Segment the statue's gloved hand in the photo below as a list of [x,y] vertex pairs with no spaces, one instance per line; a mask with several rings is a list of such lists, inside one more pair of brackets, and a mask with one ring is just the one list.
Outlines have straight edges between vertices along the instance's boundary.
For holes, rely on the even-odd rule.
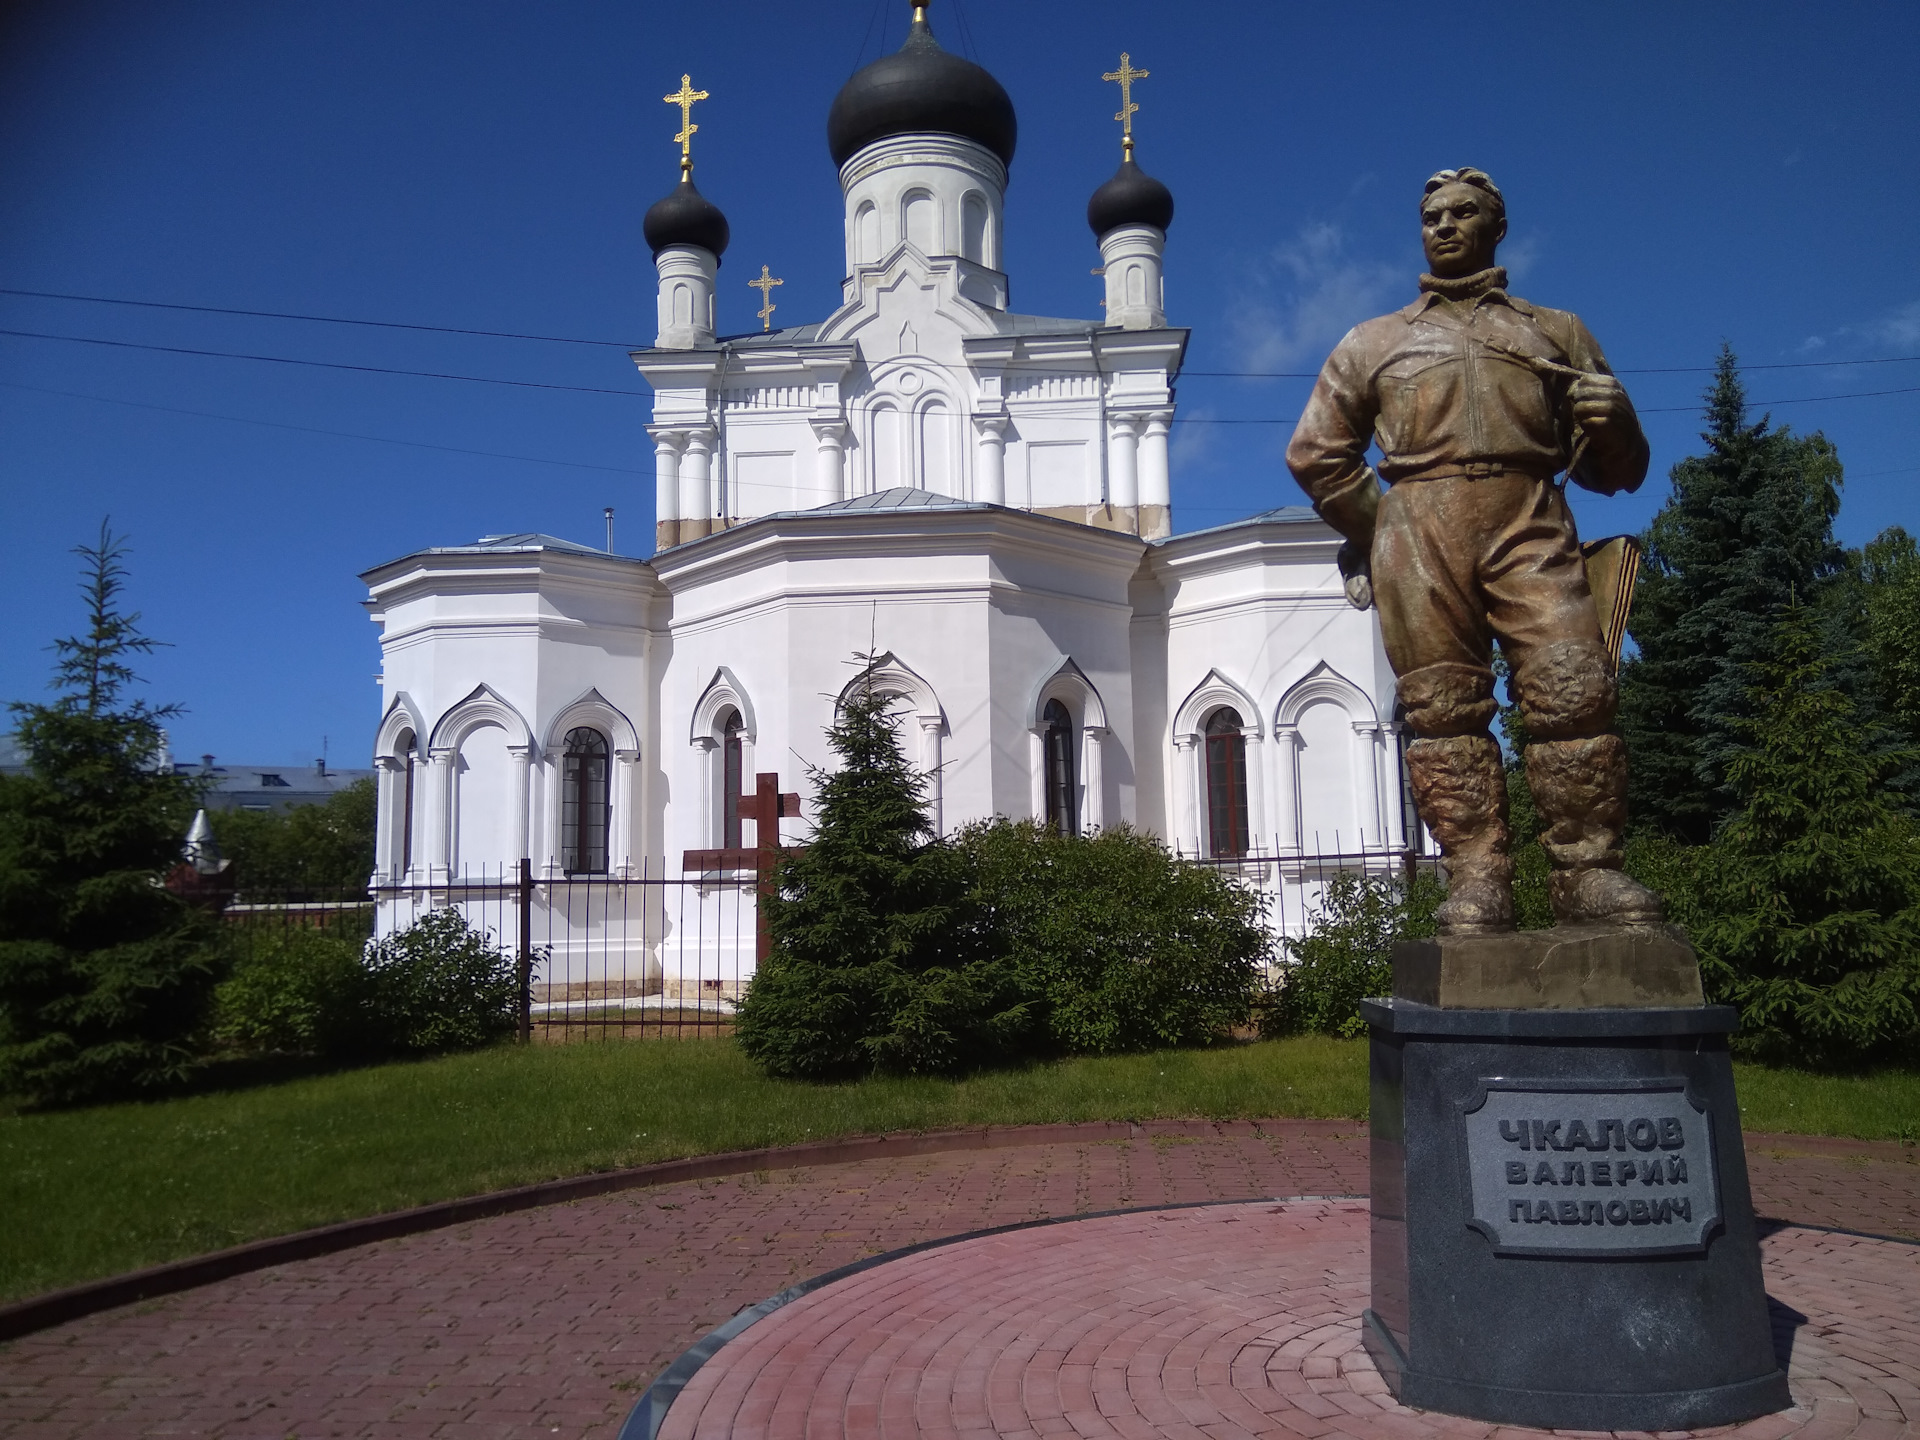
[[1367,553],[1350,540],[1340,546],[1336,563],[1343,578],[1345,594],[1349,604],[1362,611],[1372,608],[1374,602],[1370,568],[1370,559]]

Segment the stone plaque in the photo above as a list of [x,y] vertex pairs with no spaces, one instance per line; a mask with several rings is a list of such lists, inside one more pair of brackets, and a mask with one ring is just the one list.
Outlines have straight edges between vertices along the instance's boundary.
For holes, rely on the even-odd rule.
[[1688,1096],[1683,1081],[1615,1082],[1585,1087],[1572,1082],[1486,1078],[1479,1097],[1462,1115],[1473,1211],[1466,1223],[1492,1241],[1496,1255],[1636,1258],[1701,1252],[1721,1218],[1710,1116]]

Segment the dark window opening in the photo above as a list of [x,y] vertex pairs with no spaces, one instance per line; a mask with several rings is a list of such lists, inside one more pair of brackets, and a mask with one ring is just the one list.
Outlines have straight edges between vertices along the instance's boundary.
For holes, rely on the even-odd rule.
[[289,782],[280,774],[261,772],[259,776],[259,784],[263,787],[273,787],[290,788]]
[[726,848],[739,848],[743,845],[740,806],[744,782],[743,767],[743,746],[744,724],[738,710],[728,709],[722,720],[722,830],[721,845]]
[[1074,727],[1070,714],[1059,700],[1048,701],[1043,713],[1046,820],[1048,827],[1063,835],[1078,835],[1077,792],[1074,747]]
[[1205,726],[1205,754],[1210,854],[1217,857],[1239,857],[1247,854],[1250,847],[1246,766],[1246,743],[1241,716],[1232,708],[1219,708],[1208,717]]
[[562,763],[562,869],[567,874],[606,874],[610,809],[610,771],[608,741],[595,729],[580,727],[567,732]]

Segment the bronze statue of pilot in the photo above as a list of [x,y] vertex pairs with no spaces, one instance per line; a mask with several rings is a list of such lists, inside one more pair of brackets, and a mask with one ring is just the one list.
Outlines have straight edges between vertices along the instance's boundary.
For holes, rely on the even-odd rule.
[[[1531,735],[1524,762],[1553,870],[1550,895],[1557,923],[1650,924],[1663,918],[1659,897],[1621,872],[1628,756],[1613,726],[1617,691],[1573,521],[1556,476],[1604,494],[1635,490],[1645,478],[1650,452],[1630,400],[1579,318],[1511,296],[1494,254],[1506,231],[1504,198],[1486,173],[1467,168],[1441,171],[1427,181],[1420,213],[1428,272],[1415,303],[1355,327],[1323,367],[1287,452],[1287,464],[1320,515],[1347,539],[1341,565],[1353,604],[1376,603],[1409,730],[1408,773],[1418,811],[1440,848],[1449,891],[1438,917],[1443,933],[1499,932],[1514,926],[1503,756],[1488,727],[1495,713],[1492,648],[1496,639],[1511,667],[1510,687]],[[1382,451],[1376,473],[1364,459],[1371,441]]]

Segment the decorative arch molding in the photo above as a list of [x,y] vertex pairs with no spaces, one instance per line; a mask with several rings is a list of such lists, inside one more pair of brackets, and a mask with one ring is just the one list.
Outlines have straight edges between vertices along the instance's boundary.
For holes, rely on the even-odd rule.
[[694,706],[689,733],[689,744],[697,746],[714,740],[718,732],[720,714],[728,708],[737,709],[741,717],[746,739],[751,742],[757,739],[757,721],[746,689],[727,665],[720,665]]
[[1028,709],[1028,724],[1037,730],[1044,727],[1043,713],[1048,702],[1058,698],[1074,713],[1078,724],[1104,730],[1107,726],[1104,704],[1097,690],[1069,655],[1058,668],[1042,681],[1034,693]]
[[446,712],[434,727],[431,748],[456,750],[473,731],[490,725],[500,727],[509,734],[508,744],[531,747],[533,743],[532,729],[517,709],[489,685],[483,682]]
[[872,687],[884,695],[907,700],[921,724],[936,722],[944,728],[946,721],[943,708],[932,685],[889,651],[878,658],[870,668],[848,682],[836,699],[836,715],[870,676]]
[[601,695],[597,688],[590,688],[559,711],[547,730],[543,745],[548,754],[556,754],[563,750],[568,731],[579,726],[591,726],[605,734],[613,750],[637,751],[640,747],[636,728],[624,713]]
[[1222,707],[1231,707],[1242,716],[1243,733],[1254,739],[1262,738],[1263,732],[1260,708],[1247,691],[1214,668],[1207,675],[1181,703],[1176,712],[1173,728],[1175,737],[1197,740],[1209,714]]
[[400,760],[407,758],[396,749],[401,735],[410,730],[414,737],[414,759],[426,759],[429,728],[416,703],[407,692],[401,690],[390,704],[377,730],[374,752],[376,757],[385,757]]
[[1363,690],[1323,661],[1284,694],[1276,710],[1276,723],[1281,726],[1296,726],[1302,712],[1315,703],[1329,701],[1342,707],[1353,721],[1376,722],[1378,718],[1373,701]]

